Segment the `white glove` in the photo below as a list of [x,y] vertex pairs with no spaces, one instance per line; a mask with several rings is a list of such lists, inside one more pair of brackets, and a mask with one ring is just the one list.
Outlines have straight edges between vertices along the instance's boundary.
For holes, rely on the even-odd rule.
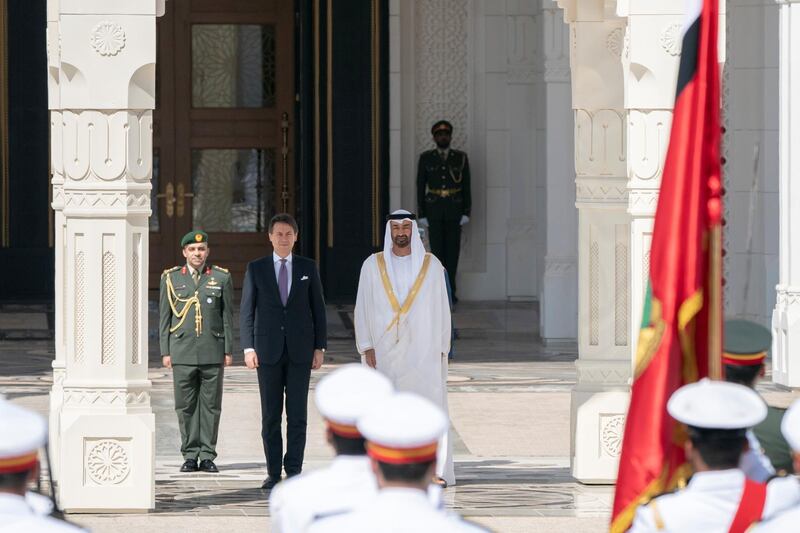
[[428,227],[428,221],[426,217],[423,217],[418,219],[418,225],[422,227]]
[[460,222],[460,226],[461,224],[462,226],[468,223],[470,219],[469,218],[467,215],[462,215]]

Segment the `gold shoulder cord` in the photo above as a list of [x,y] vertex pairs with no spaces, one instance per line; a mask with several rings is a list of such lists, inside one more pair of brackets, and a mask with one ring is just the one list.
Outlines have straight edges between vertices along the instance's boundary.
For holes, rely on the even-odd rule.
[[[185,320],[191,305],[194,304],[195,308],[195,324],[196,336],[199,337],[202,332],[202,315],[200,302],[197,290],[191,298],[185,299],[179,297],[176,293],[169,274],[168,273],[166,282],[168,299],[173,315],[181,320],[175,326],[170,328],[170,334],[182,326]],[[179,302],[184,304],[180,311],[177,310],[176,306]]]
[[465,152],[462,158],[461,167],[458,174],[458,178],[453,172],[452,169],[448,164],[448,170],[453,180],[456,184],[460,184],[463,180],[463,171],[466,164],[466,159],[467,157]]

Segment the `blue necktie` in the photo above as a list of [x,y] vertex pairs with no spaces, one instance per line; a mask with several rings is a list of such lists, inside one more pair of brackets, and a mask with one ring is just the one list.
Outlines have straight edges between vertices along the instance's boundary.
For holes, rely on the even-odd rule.
[[286,265],[287,259],[280,259],[281,263],[278,278],[278,282],[280,295],[282,303],[285,307],[288,299],[288,270]]

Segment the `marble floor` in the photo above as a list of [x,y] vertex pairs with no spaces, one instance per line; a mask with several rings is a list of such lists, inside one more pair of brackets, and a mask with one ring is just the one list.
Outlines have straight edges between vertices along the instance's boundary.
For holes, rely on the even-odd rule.
[[[449,404],[454,433],[457,485],[445,491],[446,504],[467,518],[498,531],[555,531],[590,532],[607,530],[613,487],[583,485],[571,478],[569,464],[569,397],[575,381],[575,349],[546,350],[537,339],[538,309],[531,303],[482,302],[460,304],[454,318],[459,331],[449,377]],[[144,531],[163,531],[190,528],[195,531],[220,531],[234,527],[239,531],[269,531],[269,511],[266,494],[258,488],[265,474],[260,438],[258,391],[255,372],[245,369],[239,356],[235,366],[226,372],[222,419],[218,446],[220,474],[180,474],[179,435],[174,412],[170,371],[161,368],[155,335],[150,342],[150,378],[153,383],[152,404],[156,417],[157,459],[156,510],[146,515],[73,515],[69,518],[102,533],[134,527]],[[0,391],[14,401],[45,413],[51,380],[49,368],[53,355],[52,342],[23,334],[25,322],[8,316],[5,321],[22,340],[0,340]],[[313,404],[313,388],[318,379],[338,365],[358,360],[353,345],[351,308],[331,305],[328,313],[331,342],[325,366],[313,374],[305,469],[324,467],[332,456],[324,441],[322,422]],[[155,308],[151,306],[151,332],[155,323]],[[41,329],[41,320],[32,322]]]

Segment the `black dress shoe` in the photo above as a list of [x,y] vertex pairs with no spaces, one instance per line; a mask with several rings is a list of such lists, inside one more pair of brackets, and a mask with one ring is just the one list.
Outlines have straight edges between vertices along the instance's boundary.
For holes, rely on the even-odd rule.
[[198,471],[198,462],[194,459],[187,459],[180,468],[180,472],[194,472]]
[[269,475],[262,483],[261,488],[266,490],[270,490],[282,480],[279,476],[273,476]]
[[213,461],[209,459],[205,459],[200,461],[199,468],[200,471],[211,473],[217,473],[219,472],[217,467]]

